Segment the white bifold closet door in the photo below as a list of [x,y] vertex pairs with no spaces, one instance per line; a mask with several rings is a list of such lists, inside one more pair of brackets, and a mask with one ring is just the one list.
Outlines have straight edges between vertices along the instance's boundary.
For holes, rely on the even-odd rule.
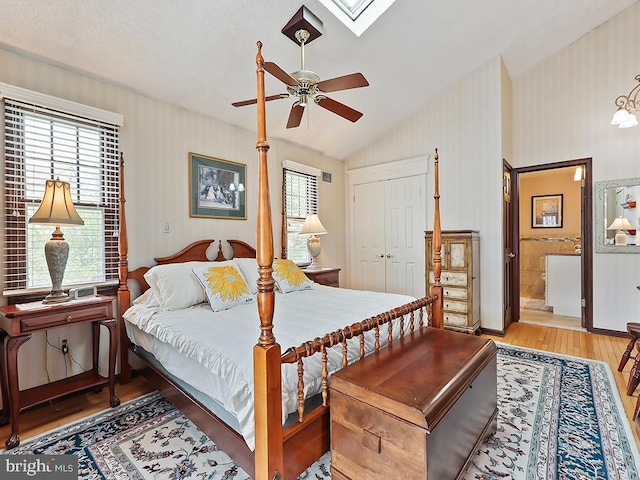
[[366,290],[405,294],[419,298],[425,295],[424,236],[426,218],[424,194],[425,175],[414,176],[355,185],[354,192],[354,263],[353,288]]

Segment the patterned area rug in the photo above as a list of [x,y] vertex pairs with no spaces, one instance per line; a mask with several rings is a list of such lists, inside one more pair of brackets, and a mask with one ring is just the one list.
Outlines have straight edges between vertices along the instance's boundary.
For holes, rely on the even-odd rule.
[[[498,364],[498,425],[496,434],[489,437],[473,457],[464,480],[524,479],[640,479],[638,450],[608,366],[604,363],[503,345],[499,345]],[[5,453],[72,454],[79,456],[79,479],[173,479],[242,480],[250,478],[232,460],[169,403],[156,393],[149,395],[25,442],[17,448]],[[299,478],[310,480],[329,480],[330,456],[328,452]]]

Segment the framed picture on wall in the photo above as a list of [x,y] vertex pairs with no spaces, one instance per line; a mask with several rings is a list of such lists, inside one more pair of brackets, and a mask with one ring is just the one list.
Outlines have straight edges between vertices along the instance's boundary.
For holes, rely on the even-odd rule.
[[189,169],[190,217],[246,220],[246,165],[194,153],[189,153]]
[[532,228],[561,228],[563,219],[563,194],[553,194],[555,195],[532,196]]

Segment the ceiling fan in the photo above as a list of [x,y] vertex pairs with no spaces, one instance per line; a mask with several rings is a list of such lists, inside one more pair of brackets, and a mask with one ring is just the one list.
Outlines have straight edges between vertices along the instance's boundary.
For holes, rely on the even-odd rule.
[[[362,113],[325,95],[325,93],[355,88],[365,87],[370,84],[361,73],[356,73],[321,81],[319,76],[312,71],[305,69],[304,47],[310,36],[309,30],[301,28],[295,32],[295,37],[300,45],[301,53],[301,70],[289,74],[273,62],[264,62],[264,69],[286,85],[287,93],[269,96],[264,99],[268,101],[293,97],[298,97],[292,106],[287,123],[286,128],[294,128],[299,126],[306,106],[312,100],[318,105],[354,123],[362,117]],[[244,106],[257,103],[256,99],[231,103],[236,107]]]

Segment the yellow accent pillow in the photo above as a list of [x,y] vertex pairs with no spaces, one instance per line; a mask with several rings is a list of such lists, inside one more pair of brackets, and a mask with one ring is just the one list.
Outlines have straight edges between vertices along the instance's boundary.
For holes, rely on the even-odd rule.
[[234,265],[214,266],[216,265],[203,268],[193,269],[193,272],[202,285],[209,301],[210,306],[214,312],[228,309],[241,304],[251,302],[253,298],[246,282],[239,269]]
[[311,289],[313,288],[313,283],[300,269],[293,261],[286,259],[276,259],[273,263],[273,277],[279,289],[282,293],[287,293],[295,291]]

